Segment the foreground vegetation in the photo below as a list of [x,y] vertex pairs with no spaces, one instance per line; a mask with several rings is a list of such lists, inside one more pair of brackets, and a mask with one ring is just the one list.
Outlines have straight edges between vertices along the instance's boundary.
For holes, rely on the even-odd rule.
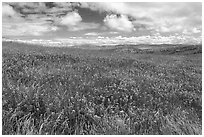
[[50,134],[54,135],[75,134],[101,134],[105,135],[118,134],[183,134],[202,134],[202,65],[201,46],[189,46],[185,48],[179,46],[157,51],[133,52],[137,49],[128,46],[128,50],[120,47],[99,49],[59,48],[51,48],[13,43],[3,42],[2,75],[2,134]]

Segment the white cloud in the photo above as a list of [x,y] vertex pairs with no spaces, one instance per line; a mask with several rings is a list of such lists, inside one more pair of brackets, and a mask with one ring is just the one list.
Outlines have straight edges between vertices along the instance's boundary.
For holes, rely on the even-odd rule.
[[99,34],[95,32],[89,32],[91,33],[87,33],[83,35],[90,36],[97,36]]
[[[57,38],[53,40],[40,40],[26,41],[24,40],[23,42],[39,44],[47,45],[52,46],[70,46],[88,44],[93,44],[97,46],[105,45],[109,45],[128,44],[170,44],[200,44],[202,40],[202,37],[184,36],[181,35],[177,36],[172,36],[174,35],[169,36],[165,36],[157,35],[153,36],[147,35],[148,36],[129,37],[115,36],[117,37],[103,37],[99,36],[95,38],[87,38],[79,37],[61,38]],[[22,40],[18,40],[19,42]]]
[[[98,2],[96,3],[82,3],[81,7],[89,8],[92,10],[103,12],[116,13],[121,15],[125,15],[130,16],[136,19],[137,20],[132,21],[133,24],[136,29],[136,30],[140,30],[142,31],[146,29],[147,30],[164,33],[174,33],[176,32],[182,34],[185,28],[191,30],[195,27],[201,27],[202,23],[202,3],[195,2],[187,3],[183,2],[175,3],[166,3],[151,2],[145,3],[147,2],[140,2],[132,3],[124,2],[112,3],[114,2],[102,3]],[[199,31],[194,31],[197,32]],[[201,31],[200,34],[201,36]]]
[[119,32],[112,31],[110,32],[108,33],[110,34],[118,34]]
[[74,11],[73,12],[69,12],[66,16],[62,17],[60,23],[62,25],[64,25],[68,27],[68,31],[78,31],[90,29],[95,29],[99,27],[100,25],[101,24],[90,22],[88,23],[82,22],[82,19],[78,12]]
[[6,21],[11,22],[13,20],[17,21],[22,20],[22,19],[19,13],[18,13],[14,10],[12,6],[8,5],[9,4],[2,3],[2,21],[4,22],[8,22]]
[[193,28],[192,31],[194,33],[202,33],[200,32],[202,31],[197,28]]
[[[98,35],[88,34],[87,36],[98,36],[98,40],[103,43],[137,42],[137,39],[144,42],[183,42],[184,40],[188,41],[191,37],[192,41],[196,41],[196,39],[202,39],[199,36],[202,33],[202,3],[137,3],[120,2],[119,3],[108,2],[108,3],[81,3],[81,6],[95,11],[104,12],[109,15],[104,18],[104,25],[93,22],[83,22],[82,18],[79,14],[77,10],[73,10],[78,4],[77,3],[53,3],[54,7],[48,6],[49,4],[46,3],[28,3],[18,2],[16,3],[2,3],[2,29],[3,29],[3,35],[26,36],[28,35],[38,36],[48,32],[58,31],[58,27],[66,26],[68,31],[81,31],[81,30],[87,30],[86,33],[90,33],[96,31]],[[123,32],[132,32],[134,30],[136,36],[138,35],[151,35],[146,37],[145,36],[132,37],[133,38],[123,37],[114,37],[114,38],[108,37],[100,38],[100,36],[115,36],[123,33]],[[133,33],[128,33],[128,35],[135,35]],[[99,31],[93,30],[93,29],[100,29]],[[124,33],[123,36],[127,35],[127,33]],[[60,34],[60,29],[58,34]],[[173,37],[174,34],[176,37]]]
[[5,36],[27,36],[29,35],[34,36],[38,36],[42,35],[42,34],[47,32],[54,31],[58,30],[58,27],[54,26],[50,26],[52,25],[45,23],[47,22],[28,22],[24,21],[26,22],[22,22],[14,23],[16,22],[4,23],[4,25],[2,27],[2,35]]
[[[59,30],[57,29],[59,28],[50,24],[46,21],[42,19],[37,19],[37,17],[31,17],[30,20],[26,20],[25,18],[21,17],[21,14],[17,13],[13,8],[13,7],[8,4],[4,3],[3,2],[2,9],[3,20],[2,23],[2,35],[5,36],[29,36],[27,35],[33,36],[37,36],[41,35],[46,32]],[[20,3],[23,5],[25,5],[25,3]]]
[[67,2],[53,2],[51,5],[53,6],[48,6],[50,5],[49,3],[41,2],[10,2],[9,4],[16,7],[17,9],[21,9],[21,12],[24,13],[28,14],[31,13],[31,14],[34,13],[41,13],[39,14],[43,13],[41,12],[46,13],[54,16],[56,16],[51,13],[58,14],[63,14],[63,13],[68,11],[72,11],[72,7],[74,4]]
[[65,8],[69,8],[67,9],[71,8],[72,4],[68,2],[54,2],[54,5],[58,6],[56,7]]
[[[34,3],[30,2],[28,3],[24,2],[20,3],[16,2],[18,3],[3,3],[2,9],[3,17],[3,35],[8,35],[17,36],[18,33],[19,36],[28,35],[40,35],[44,33],[44,32],[53,31],[57,31],[58,27],[53,25],[62,25],[67,26],[67,30],[70,31],[79,31],[89,29],[94,29],[99,28],[100,24],[92,22],[93,23],[88,23],[82,22],[82,18],[77,11],[74,11],[70,12],[72,8],[72,6],[76,6],[76,4],[66,3],[53,3],[55,6],[51,8],[46,6],[46,4],[41,2],[39,4],[38,2]],[[26,13],[26,18],[21,17],[21,14],[17,13],[13,8],[12,6],[13,6],[19,9],[24,13]],[[65,16],[56,16],[59,14],[64,13],[64,11],[68,12]],[[49,14],[49,16],[45,15],[40,12],[44,12]],[[26,24],[24,25],[19,25],[21,24]],[[36,13],[37,14],[32,14],[32,13]]]
[[105,25],[106,25],[110,28],[114,30],[122,31],[127,32],[131,32],[134,28],[134,27],[131,21],[129,21],[127,17],[128,16],[122,15],[119,17],[116,16],[118,15],[107,15],[104,20]]
[[104,39],[106,37],[100,36],[98,36],[97,39]]
[[147,35],[147,36],[129,37],[115,36],[117,37],[105,37],[99,36],[95,38],[85,38],[77,37],[74,39],[55,39],[64,43],[69,43],[73,45],[93,44],[95,44],[96,46],[105,45],[109,45],[128,44],[166,44],[200,44],[201,40],[201,37],[185,36],[180,35],[178,36],[172,36],[174,35],[166,36],[162,36],[158,34],[158,35],[153,36]]
[[89,2],[85,3],[87,2],[82,2],[81,5],[81,7],[86,8],[90,8],[91,10],[103,12],[106,11],[110,12],[108,11],[115,11],[115,12],[119,10],[121,14],[125,9],[123,8],[125,8],[125,4],[124,3],[116,2],[118,3],[108,2]]
[[69,12],[66,16],[62,17],[61,20],[60,24],[68,26],[73,26],[77,24],[82,21],[82,19],[80,15],[76,12]]
[[79,31],[83,30],[96,29],[100,27],[100,24],[96,23],[89,23],[81,22],[73,26],[69,26],[68,29],[68,31]]
[[10,16],[13,17],[17,14],[16,13],[13,8],[9,5],[5,4],[2,4],[2,15],[3,17],[8,16],[6,17]]
[[201,28],[187,28],[189,29],[184,29],[182,33],[186,35],[199,34],[201,33]]

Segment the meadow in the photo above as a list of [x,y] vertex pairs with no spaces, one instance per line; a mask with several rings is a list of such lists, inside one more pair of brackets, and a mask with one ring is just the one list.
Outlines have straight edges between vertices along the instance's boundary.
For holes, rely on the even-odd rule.
[[135,46],[129,45],[95,48],[53,47],[47,47],[11,42],[2,42],[2,134],[7,135],[85,135],[157,135],[198,135],[202,134],[202,45],[150,45],[145,49],[141,49],[146,45]]

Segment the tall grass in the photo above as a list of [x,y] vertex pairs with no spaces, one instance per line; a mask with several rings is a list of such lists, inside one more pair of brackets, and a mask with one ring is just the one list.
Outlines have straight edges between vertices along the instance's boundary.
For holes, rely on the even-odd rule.
[[[74,53],[62,53],[65,49],[53,52],[48,48],[42,48],[41,53],[39,47],[25,50],[16,50],[23,48],[18,46],[4,45],[3,49],[2,88],[2,133],[6,135],[26,134],[27,135],[64,135],[75,134],[79,135],[86,134],[90,135],[133,134],[149,134],[153,135],[158,134],[174,135],[189,134],[202,134],[202,86],[201,71],[198,70],[197,64],[191,65],[185,63],[182,59],[178,65],[171,59],[172,66],[161,64],[138,58],[129,58],[124,54],[117,55],[98,50],[86,52],[82,52],[81,49],[74,49]],[[199,59],[201,54],[197,54],[196,58],[191,59]],[[149,55],[155,58],[155,54]],[[163,59],[165,63],[165,54]],[[174,54],[170,56],[176,57]],[[16,48],[15,51],[12,47]]]

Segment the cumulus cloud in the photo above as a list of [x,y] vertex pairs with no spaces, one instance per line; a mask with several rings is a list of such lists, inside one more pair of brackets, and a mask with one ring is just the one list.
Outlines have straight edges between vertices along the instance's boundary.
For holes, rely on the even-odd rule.
[[98,2],[96,3],[81,3],[81,7],[88,8],[94,11],[113,13],[123,15],[129,16],[133,18],[133,21],[131,21],[137,31],[149,30],[157,32],[166,33],[172,33],[176,32],[181,34],[185,29],[189,29],[190,30],[194,28],[195,27],[201,27],[202,21],[202,4],[197,2],[191,3],[181,3],[183,2],[175,3],[152,3],[140,2],[132,3],[125,2],[127,3],[111,3],[113,2],[103,3]]
[[11,16],[12,17],[16,15],[16,13],[13,8],[9,5],[5,4],[3,4],[2,7],[2,16],[5,17]]
[[[155,43],[164,42],[168,43],[170,42],[174,43],[185,42],[190,40],[194,41],[201,41],[202,25],[202,3],[144,3],[140,2],[134,3],[122,2],[114,3],[110,2],[106,3],[101,2],[93,3],[75,3],[65,2],[61,3],[53,2],[27,2],[29,3],[20,2],[4,3],[2,5],[2,25],[3,35],[24,36],[30,35],[39,36],[51,32],[57,31],[57,34],[62,34],[66,33],[69,35],[78,33],[73,31],[83,31],[82,35],[95,37],[96,41],[95,42],[108,43],[113,44],[127,42],[132,43],[149,42]],[[98,11],[104,13],[100,14],[101,20],[96,23],[93,16],[93,22],[84,22],[86,14],[82,14],[77,11],[81,8],[87,8],[98,13]],[[113,37],[113,36],[120,35],[122,36]],[[94,34],[95,30],[98,35]],[[77,37],[76,40],[82,39]],[[94,39],[90,42],[94,43]],[[122,33],[124,32],[130,32],[128,33]]]
[[77,24],[82,21],[82,19],[80,15],[76,12],[71,12],[69,13],[65,16],[63,17],[60,23],[60,24],[68,26],[73,26]]
[[131,32],[134,28],[134,27],[131,21],[129,21],[127,16],[123,15],[122,14],[119,18],[117,15],[107,15],[104,20],[105,25],[106,25],[110,28],[114,30],[122,31],[127,32]]
[[28,2],[16,2],[12,3],[3,3],[2,6],[2,14],[3,20],[2,24],[3,34],[5,36],[39,36],[45,34],[43,33],[52,32],[59,30],[60,25],[66,26],[68,31],[78,31],[88,29],[94,29],[99,27],[100,25],[96,23],[88,23],[82,22],[82,18],[77,11],[73,11],[73,6],[77,6],[76,4],[66,3],[56,3]]
[[61,18],[60,24],[63,25],[67,26],[69,31],[77,31],[91,29],[95,29],[99,27],[101,25],[97,23],[88,22],[90,23],[88,23],[82,22],[82,18],[79,14],[78,12],[74,11],[75,12],[70,12],[65,16]]
[[[28,20],[36,21],[37,20],[40,22],[45,22],[56,25],[56,26],[60,27],[60,25],[66,26],[68,31],[78,31],[88,29],[93,29],[99,27],[100,25],[96,23],[88,23],[82,22],[82,18],[76,10],[74,10],[74,7],[76,7],[79,5],[77,3],[63,2],[45,2],[47,3],[41,2],[22,2],[18,3],[8,3],[14,6],[16,10],[21,11],[21,12],[25,17]],[[56,29],[51,29],[54,30],[58,30]]]
[[11,6],[7,4],[3,3],[2,6],[2,16],[3,22],[8,21],[9,21],[10,23],[11,19],[20,20],[21,18],[20,14],[15,11],[12,6]]

